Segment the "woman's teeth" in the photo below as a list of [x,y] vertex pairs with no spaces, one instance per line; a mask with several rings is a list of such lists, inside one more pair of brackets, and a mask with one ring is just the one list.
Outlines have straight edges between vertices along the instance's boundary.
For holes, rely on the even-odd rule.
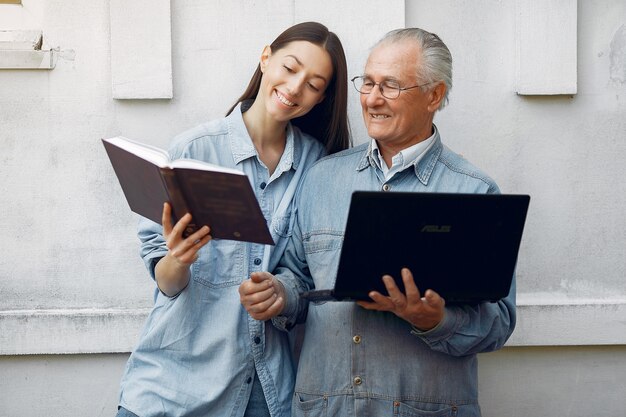
[[286,105],[291,107],[296,105],[296,104],[288,100],[282,95],[277,91],[276,90],[276,94],[280,102]]

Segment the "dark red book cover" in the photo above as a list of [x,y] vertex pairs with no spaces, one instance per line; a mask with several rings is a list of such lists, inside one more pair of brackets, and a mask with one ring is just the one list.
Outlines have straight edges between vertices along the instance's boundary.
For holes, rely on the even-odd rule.
[[163,203],[168,201],[172,205],[174,222],[188,212],[192,214],[193,228],[209,225],[212,237],[218,239],[226,239],[266,244],[274,244],[265,219],[246,175],[238,172],[222,172],[222,168],[205,164],[200,161],[190,161],[194,168],[176,166],[176,162],[166,166],[165,160],[159,163],[148,153],[143,153],[142,147],[152,152],[156,150],[166,155],[164,151],[123,138],[102,139],[104,146],[131,210],[136,213],[161,224]]

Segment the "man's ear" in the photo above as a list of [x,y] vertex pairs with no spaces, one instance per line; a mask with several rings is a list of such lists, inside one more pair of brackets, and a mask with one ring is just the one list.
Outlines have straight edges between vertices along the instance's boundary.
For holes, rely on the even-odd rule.
[[444,99],[447,88],[444,82],[440,81],[430,92],[430,101],[428,106],[428,110],[434,113],[434,112],[438,110],[441,104]]
[[272,54],[271,48],[268,44],[267,46],[265,46],[262,52],[259,62],[260,66],[260,70],[264,73],[266,66],[267,68],[268,61]]

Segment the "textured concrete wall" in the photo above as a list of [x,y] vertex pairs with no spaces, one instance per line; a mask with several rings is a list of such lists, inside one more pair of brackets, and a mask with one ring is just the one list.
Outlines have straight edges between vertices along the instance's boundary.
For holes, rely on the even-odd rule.
[[[5,70],[0,75],[0,178],[0,192],[5,198],[0,224],[3,237],[0,241],[0,354],[103,352],[128,351],[134,342],[140,316],[151,306],[153,285],[138,255],[135,215],[130,212],[99,138],[122,135],[165,147],[174,135],[204,121],[223,116],[244,90],[257,65],[263,47],[288,26],[306,20],[320,20],[340,36],[348,55],[351,74],[361,69],[369,45],[389,29],[404,25],[404,1],[370,1],[379,12],[373,15],[355,0],[336,5],[330,0],[312,3],[289,0],[252,2],[242,0],[221,2],[191,1],[171,4],[173,100],[114,100],[113,85],[124,76],[112,77],[111,43],[117,41],[124,26],[110,25],[118,14],[109,12],[109,2],[38,2],[45,48],[59,48],[59,59],[55,69],[49,71]],[[133,59],[150,62],[156,52],[148,46]],[[53,329],[65,338],[38,338],[41,329]],[[156,19],[145,31],[161,32],[164,19]],[[351,89],[351,102],[357,102],[357,92]],[[126,13],[138,13],[137,8],[129,8]],[[355,120],[355,131],[364,130]],[[361,117],[353,107],[352,116]],[[364,34],[361,25],[371,29]]]
[[453,148],[489,172],[498,182],[504,192],[530,193],[531,203],[518,268],[518,291],[526,298],[554,301],[625,299],[626,254],[626,187],[622,179],[626,174],[626,82],[623,76],[626,72],[625,49],[626,3],[622,1],[579,1],[578,6],[578,91],[577,95],[537,96],[520,96],[515,94],[516,0],[472,2],[445,1],[437,2],[407,1],[407,25],[419,26],[439,34],[450,48],[454,59],[454,82],[449,105],[436,119],[444,139]]
[[[623,284],[626,267],[625,173],[626,145],[626,3],[620,0],[579,2],[577,27],[578,83],[575,96],[520,96],[515,94],[516,3],[523,0],[460,1],[269,1],[171,2],[172,36],[173,100],[114,100],[111,83],[109,2],[47,1],[32,1],[48,47],[59,47],[57,67],[50,71],[0,71],[0,195],[4,196],[0,228],[0,351],[0,405],[0,416],[112,415],[119,378],[127,354],[102,355],[130,350],[152,299],[153,286],[138,256],[134,214],[130,213],[98,139],[121,134],[165,147],[173,135],[202,121],[222,115],[246,85],[263,45],[295,21],[318,19],[339,33],[348,52],[350,76],[360,73],[369,46],[390,27],[419,26],[438,33],[449,46],[454,58],[454,85],[449,106],[435,118],[446,143],[491,174],[506,193],[530,193],[532,200],[518,267],[520,322],[507,350],[481,356],[481,392],[485,416],[541,416],[558,414],[616,416],[624,409],[624,372],[626,336],[626,289]],[[365,140],[355,92],[349,92],[352,127],[357,144]],[[48,353],[90,353],[94,355],[52,355]]]
[[[626,409],[626,379],[626,346],[595,347],[545,347],[505,348],[498,352],[479,355],[479,378],[480,402],[484,417],[536,417],[557,416],[580,417],[621,417]],[[0,356],[0,415],[4,417],[114,417],[117,404],[117,388],[128,354],[94,354],[90,355],[49,355],[17,357]]]

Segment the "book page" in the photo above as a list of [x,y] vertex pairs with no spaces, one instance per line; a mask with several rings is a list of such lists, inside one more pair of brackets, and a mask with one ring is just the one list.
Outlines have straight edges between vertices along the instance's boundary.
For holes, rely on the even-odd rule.
[[104,140],[139,157],[152,163],[160,167],[196,169],[198,170],[220,172],[241,175],[246,175],[237,169],[228,168],[198,160],[183,158],[171,161],[168,152],[157,147],[142,143],[120,136],[102,140]]
[[141,158],[151,162],[161,167],[165,167],[168,166],[170,159],[168,153],[160,148],[130,140],[124,137],[119,136],[102,140],[104,140],[129,152],[136,155]]
[[201,170],[227,173],[239,175],[245,175],[244,173],[238,170],[204,162],[199,160],[181,158],[174,161],[168,165],[172,168],[179,168],[196,169]]

